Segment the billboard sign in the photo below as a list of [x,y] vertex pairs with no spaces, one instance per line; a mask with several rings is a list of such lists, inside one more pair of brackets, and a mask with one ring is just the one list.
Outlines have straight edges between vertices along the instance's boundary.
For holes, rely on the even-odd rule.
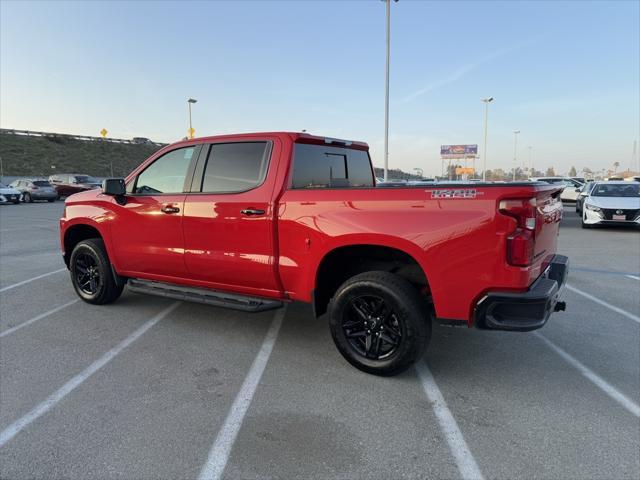
[[475,156],[477,155],[478,147],[476,143],[472,145],[441,145],[441,156],[446,157],[457,158],[461,158]]

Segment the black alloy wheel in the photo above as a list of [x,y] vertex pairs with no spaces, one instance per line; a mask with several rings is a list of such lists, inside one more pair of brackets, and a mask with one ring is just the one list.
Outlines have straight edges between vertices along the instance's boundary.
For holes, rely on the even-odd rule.
[[381,360],[391,357],[397,350],[403,335],[403,328],[394,309],[383,298],[373,295],[363,295],[351,298],[344,312],[342,327],[346,338],[353,349],[363,357],[376,360]]
[[329,305],[329,324],[334,343],[344,358],[355,367],[368,373],[384,376],[394,375],[408,368],[421,357],[431,335],[431,314],[432,308],[418,288],[400,276],[384,271],[369,271],[354,276],[347,280],[337,289]]
[[93,238],[79,242],[73,249],[69,263],[70,272],[72,283],[79,297],[86,302],[99,305],[112,302],[120,296],[124,287],[124,282],[117,282],[102,238]]
[[94,295],[97,293],[102,282],[101,275],[97,259],[91,255],[86,253],[82,253],[76,257],[76,260],[74,266],[74,273],[78,287],[81,291],[88,295]]

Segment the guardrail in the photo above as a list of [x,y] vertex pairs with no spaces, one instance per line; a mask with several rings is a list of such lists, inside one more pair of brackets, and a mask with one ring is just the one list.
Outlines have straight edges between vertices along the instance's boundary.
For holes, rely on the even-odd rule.
[[106,138],[81,135],[65,134],[49,132],[32,131],[28,130],[8,129],[0,128],[0,133],[24,136],[47,137],[59,137],[84,141],[100,141],[112,143],[128,144],[139,145],[143,144],[162,146],[166,145],[166,143],[155,142],[145,138],[135,139],[130,139]]

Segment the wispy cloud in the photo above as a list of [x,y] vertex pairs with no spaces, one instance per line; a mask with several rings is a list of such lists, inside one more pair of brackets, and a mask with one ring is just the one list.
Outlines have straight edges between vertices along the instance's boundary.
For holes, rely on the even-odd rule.
[[500,49],[485,55],[475,61],[463,65],[447,75],[403,98],[399,103],[408,103],[420,97],[437,89],[452,83],[460,79],[478,67],[493,60],[530,45],[540,40],[541,36],[537,36],[529,40],[515,44],[511,46]]

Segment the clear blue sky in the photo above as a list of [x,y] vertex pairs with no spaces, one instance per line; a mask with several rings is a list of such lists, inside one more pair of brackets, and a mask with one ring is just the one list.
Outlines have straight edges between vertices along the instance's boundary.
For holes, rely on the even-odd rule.
[[[234,132],[308,129],[310,133],[368,141],[375,165],[382,165],[384,97],[385,7],[382,1],[190,2],[22,2],[2,0],[0,10],[0,121],[1,127],[96,135],[104,126],[112,137],[144,136],[160,141],[173,141],[187,135],[187,96],[198,98],[193,117],[197,136]],[[392,41],[390,166],[409,170],[419,166],[432,175],[440,171],[439,144],[478,143],[482,149],[484,95],[496,97],[489,114],[488,168],[513,166],[513,129],[520,129],[518,156],[528,160],[528,146],[533,146],[534,163],[539,169],[554,165],[562,173],[571,167],[607,168],[616,160],[625,168],[631,166],[633,143],[640,135],[640,13],[638,1],[564,2],[402,1],[392,4]]]

